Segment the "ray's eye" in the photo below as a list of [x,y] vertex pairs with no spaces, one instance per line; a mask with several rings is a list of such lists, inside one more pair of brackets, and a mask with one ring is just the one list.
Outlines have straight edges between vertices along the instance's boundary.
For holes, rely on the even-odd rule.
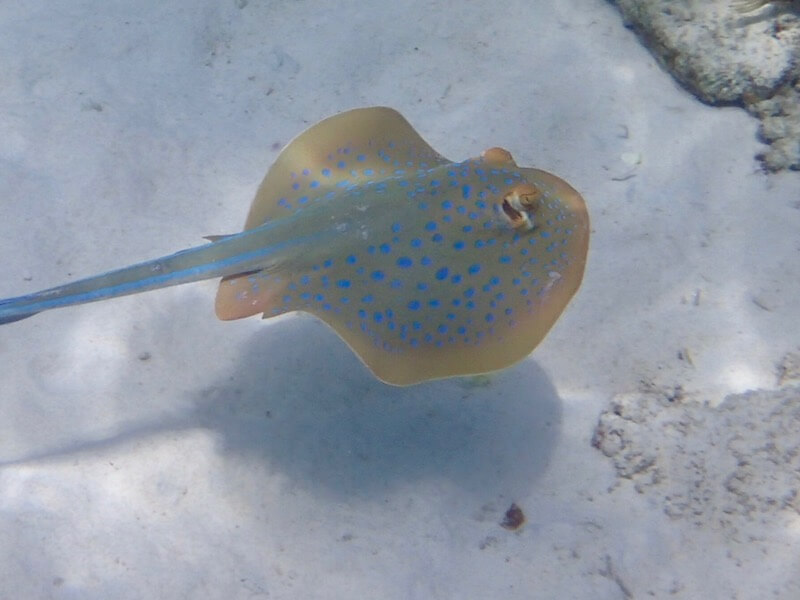
[[518,229],[531,230],[534,226],[534,217],[542,194],[540,189],[534,185],[529,183],[523,183],[513,187],[504,197],[501,206],[503,213],[512,227]]
[[497,147],[493,147],[484,151],[481,156],[485,161],[491,164],[517,166],[510,152],[503,148]]

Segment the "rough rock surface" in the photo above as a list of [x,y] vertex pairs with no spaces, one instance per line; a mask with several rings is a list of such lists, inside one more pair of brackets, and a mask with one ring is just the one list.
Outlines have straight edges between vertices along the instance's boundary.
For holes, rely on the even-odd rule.
[[788,386],[775,392],[752,392],[730,396],[716,408],[685,399],[679,391],[652,391],[616,397],[600,418],[591,443],[611,460],[618,477],[614,487],[633,485],[636,490],[656,500],[670,518],[690,520],[695,526],[720,531],[726,541],[732,543],[755,536],[764,542],[775,532],[797,523],[800,509],[800,386]]
[[754,10],[744,10],[748,3],[738,3],[734,0],[615,0],[627,25],[634,29],[664,67],[683,85],[705,102],[712,104],[740,104],[761,120],[760,137],[770,147],[759,157],[765,169],[775,171],[787,168],[800,171],[800,1],[772,1]]

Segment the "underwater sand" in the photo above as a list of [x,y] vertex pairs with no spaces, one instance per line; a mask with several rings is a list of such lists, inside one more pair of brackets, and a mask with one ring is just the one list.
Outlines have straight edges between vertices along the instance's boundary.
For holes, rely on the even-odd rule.
[[[329,328],[304,315],[220,323],[213,314],[214,281],[46,313],[0,329],[0,596],[27,598],[484,598],[800,598],[800,509],[796,444],[800,369],[792,365],[800,343],[800,183],[797,172],[766,176],[757,169],[756,122],[740,109],[703,106],[662,71],[606,1],[505,2],[501,12],[481,3],[399,1],[366,10],[360,2],[189,2],[41,0],[0,7],[0,257],[0,297],[17,295],[202,243],[202,236],[238,231],[260,180],[282,146],[307,126],[343,109],[378,104],[398,108],[435,149],[456,160],[500,144],[522,164],[553,171],[584,193],[594,229],[583,287],[542,345],[519,365],[487,378],[439,381],[403,389],[377,382]],[[528,519],[516,532],[499,525],[513,502]]]

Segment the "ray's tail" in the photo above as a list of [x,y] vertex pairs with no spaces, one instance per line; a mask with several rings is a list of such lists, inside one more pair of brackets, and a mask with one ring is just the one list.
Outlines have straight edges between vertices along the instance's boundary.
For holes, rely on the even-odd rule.
[[171,255],[118,269],[63,285],[19,297],[0,299],[0,325],[16,322],[46,310],[91,302],[207,279],[273,268],[284,256],[282,250],[287,247],[302,243],[302,239],[292,239],[270,245],[263,242],[270,237],[269,224],[234,235],[223,236],[208,244],[178,252]]

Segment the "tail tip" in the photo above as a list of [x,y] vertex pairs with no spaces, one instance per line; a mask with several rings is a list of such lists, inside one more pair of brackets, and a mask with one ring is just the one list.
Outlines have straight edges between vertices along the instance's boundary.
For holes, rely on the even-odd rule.
[[0,316],[0,325],[4,325],[28,318],[38,313],[35,312],[24,314],[20,314],[4,317]]

